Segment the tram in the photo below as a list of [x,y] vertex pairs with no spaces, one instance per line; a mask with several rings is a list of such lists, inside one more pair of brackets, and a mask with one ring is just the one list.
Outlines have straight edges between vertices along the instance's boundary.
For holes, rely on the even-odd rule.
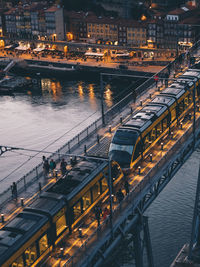
[[166,88],[139,111],[127,122],[117,129],[112,139],[109,149],[109,155],[111,159],[119,163],[120,167],[124,170],[128,170],[134,166],[136,166],[140,159],[167,133],[170,133],[171,128],[182,120],[185,116],[189,109],[193,108],[193,103],[194,87],[195,89],[195,98],[198,102],[200,94],[200,70],[194,69],[189,69],[179,77],[167,88]]
[[[95,205],[105,197],[108,192],[108,162],[96,159],[79,160],[65,177],[60,179],[29,206],[27,207],[11,221],[0,230],[0,267],[15,267],[40,266],[41,262],[53,248],[66,234],[71,232],[76,226],[80,225],[83,218]],[[113,188],[118,187],[123,176],[122,170],[117,162],[111,162],[111,173]]]

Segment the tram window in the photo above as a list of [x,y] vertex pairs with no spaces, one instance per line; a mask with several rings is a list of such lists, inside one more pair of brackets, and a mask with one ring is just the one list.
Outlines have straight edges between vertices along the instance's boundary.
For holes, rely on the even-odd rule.
[[93,201],[95,201],[100,195],[100,184],[98,181],[92,188]]
[[141,142],[140,140],[136,146],[136,149],[135,150],[133,160],[134,158],[134,160],[138,158],[138,157],[142,152],[143,151],[142,148]]
[[153,128],[151,132],[151,140],[152,142],[156,140],[156,128]]
[[11,267],[24,267],[24,264],[22,256],[18,257],[11,265]]
[[188,100],[188,96],[184,99],[184,103],[185,107],[188,107],[189,103]]
[[189,94],[188,96],[188,100],[189,104],[192,103],[193,99],[192,101],[192,94]]
[[56,222],[56,233],[58,237],[59,235],[62,231],[64,231],[67,226],[66,225],[66,220],[65,215],[61,216]]
[[179,104],[179,114],[182,114],[184,111],[184,100],[182,100]]
[[174,108],[171,112],[171,121],[173,122],[176,118],[176,109]]
[[74,219],[77,219],[81,214],[81,201],[78,201],[73,207],[74,215]]
[[46,251],[48,247],[48,243],[47,234],[44,235],[44,236],[40,238],[39,243],[39,250],[41,256],[45,251]]
[[101,181],[102,188],[102,192],[105,192],[107,190],[108,186],[106,178],[103,178]]
[[91,204],[91,194],[90,190],[86,192],[82,198],[83,202],[83,211],[87,210],[87,209]]
[[116,164],[112,164],[112,168],[111,171],[113,180],[118,178],[120,175],[120,170]]
[[25,250],[25,256],[26,266],[30,266],[35,262],[37,258],[37,254],[36,247],[35,243],[33,244]]
[[144,150],[145,150],[149,147],[150,143],[150,137],[149,133],[144,137],[143,141],[144,145]]
[[162,122],[163,130],[164,131],[168,128],[168,124],[167,121],[168,123],[167,117],[165,117]]
[[162,131],[162,127],[161,122],[157,124],[156,129],[156,135],[157,137],[161,135]]

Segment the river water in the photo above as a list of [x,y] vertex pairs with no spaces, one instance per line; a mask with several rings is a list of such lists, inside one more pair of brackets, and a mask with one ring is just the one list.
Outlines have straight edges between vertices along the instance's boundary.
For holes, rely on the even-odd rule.
[[[100,89],[97,81],[70,81],[42,78],[41,81],[41,87],[31,91],[28,87],[24,93],[18,93],[13,96],[0,96],[0,145],[5,145],[40,150],[44,149],[53,152],[100,116]],[[149,223],[155,263],[155,267],[168,267],[180,249],[190,238],[192,214],[193,210],[200,155],[200,151],[195,151],[190,158],[149,208],[146,213],[149,218]],[[42,154],[35,156],[36,152],[30,152],[18,150],[4,153],[0,158],[0,192],[6,189],[14,180],[18,180],[21,176],[28,172],[32,167],[41,162],[41,158]],[[105,86],[104,97],[105,108],[109,108],[122,97],[125,86],[121,84],[109,85]],[[119,256],[117,261],[120,266],[134,266],[133,260],[131,255],[125,248]]]

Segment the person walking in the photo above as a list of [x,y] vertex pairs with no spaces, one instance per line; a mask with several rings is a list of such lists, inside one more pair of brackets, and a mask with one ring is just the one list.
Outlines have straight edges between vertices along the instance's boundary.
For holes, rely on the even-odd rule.
[[66,162],[64,158],[63,158],[60,164],[60,169],[63,176],[65,175],[66,171],[67,162]]
[[158,79],[159,81],[158,75],[155,75],[154,78],[154,80],[156,84],[156,89],[158,85]]
[[54,160],[52,158],[49,165],[50,169],[50,170],[52,177],[54,175],[54,171],[56,167],[56,164]]
[[49,168],[50,168],[48,160],[46,159],[44,162],[43,166],[44,174],[45,179],[48,175],[49,173]]
[[98,225],[99,227],[100,223],[100,217],[102,213],[101,207],[97,205],[98,206],[95,206],[94,210],[96,221],[97,219]]
[[103,212],[103,220],[105,221],[110,214],[110,212],[108,208],[106,207]]
[[128,195],[130,191],[129,190],[130,185],[129,184],[127,180],[125,180],[124,184],[124,188],[126,192],[126,195]]
[[13,198],[17,200],[17,186],[15,182],[13,182],[12,189],[12,194]]
[[117,191],[116,196],[119,203],[121,203],[122,199],[123,201],[124,195],[122,191],[121,188]]

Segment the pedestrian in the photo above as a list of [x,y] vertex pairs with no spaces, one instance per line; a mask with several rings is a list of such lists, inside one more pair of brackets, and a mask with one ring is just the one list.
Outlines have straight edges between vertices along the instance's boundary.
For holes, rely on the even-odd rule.
[[44,177],[46,178],[48,176],[49,172],[49,167],[50,169],[49,163],[47,159],[46,158],[43,165]]
[[132,92],[133,96],[133,102],[135,103],[137,95],[135,90],[134,88]]
[[94,210],[96,221],[97,219],[98,225],[99,227],[100,223],[100,217],[102,213],[101,207],[97,205],[98,206],[95,206]]
[[154,78],[154,80],[156,84],[156,89],[158,85],[158,75],[155,75]]
[[105,221],[110,214],[110,212],[108,208],[106,207],[103,212],[103,220]]
[[64,176],[66,172],[66,168],[67,164],[64,158],[63,158],[60,164],[60,169],[63,176]]
[[168,80],[169,76],[167,72],[165,75],[165,87],[168,87]]
[[50,170],[52,177],[54,175],[54,171],[56,167],[56,164],[54,160],[52,158],[49,165],[50,169]]
[[45,162],[46,158],[43,154],[42,158],[43,164]]
[[15,182],[14,181],[12,187],[11,185],[12,190],[12,194],[13,198],[15,198],[17,201],[17,186]]
[[123,200],[124,196],[123,192],[122,192],[121,188],[117,191],[116,196],[119,203]]
[[126,192],[126,195],[130,194],[129,193],[129,188],[130,186],[127,180],[125,180],[124,184],[124,188]]

